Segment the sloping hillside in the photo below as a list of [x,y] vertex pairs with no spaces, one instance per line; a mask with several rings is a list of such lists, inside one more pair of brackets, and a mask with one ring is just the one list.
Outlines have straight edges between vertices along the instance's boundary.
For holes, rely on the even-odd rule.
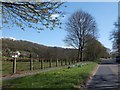
[[3,56],[9,57],[10,52],[15,51],[19,51],[21,53],[21,57],[28,57],[31,52],[33,58],[34,57],[38,57],[36,56],[47,58],[68,58],[72,57],[70,58],[75,58],[76,54],[75,52],[77,51],[73,49],[66,49],[58,47],[49,47],[39,44],[27,41],[19,40],[14,40],[6,38],[3,38],[2,41],[2,50]]
[[[21,57],[29,57],[30,53],[32,54],[32,57],[48,58],[56,58],[71,59],[77,59],[77,50],[75,49],[62,48],[58,47],[50,47],[35,43],[27,41],[19,40],[14,40],[6,38],[1,39],[2,41],[2,55],[6,57],[9,57],[10,56],[10,52],[15,51],[19,51],[21,53]],[[108,53],[106,48],[97,40],[95,40],[93,41],[88,43],[85,49],[84,50],[84,60],[95,60],[101,58],[101,57],[105,58],[109,57],[109,53]]]

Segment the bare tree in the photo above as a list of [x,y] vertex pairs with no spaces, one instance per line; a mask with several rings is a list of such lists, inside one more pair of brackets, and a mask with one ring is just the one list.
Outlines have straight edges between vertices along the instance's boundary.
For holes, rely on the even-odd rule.
[[[60,18],[61,17],[63,17],[64,17],[64,16],[63,12],[59,10],[60,6],[64,4],[60,2],[1,2],[2,8],[2,21],[3,25],[7,26],[8,28],[12,27],[13,26],[12,25],[16,25],[22,28],[24,31],[25,27],[33,28],[37,30],[43,30],[45,28],[50,28],[48,29],[52,30],[57,26],[61,28],[62,21],[61,23]],[[51,16],[55,14],[59,16],[59,17],[55,16],[53,17]],[[11,26],[9,26],[7,25],[11,25]]]
[[96,23],[93,17],[89,14],[81,10],[79,11],[78,11],[72,14],[70,18],[69,18],[67,23],[66,24],[66,30],[68,33],[65,40],[64,40],[67,45],[72,46],[77,49],[78,49],[78,60],[84,61],[83,60],[83,50],[84,50],[87,43],[91,38],[91,37],[94,38],[94,34],[95,36],[97,30],[96,27]]

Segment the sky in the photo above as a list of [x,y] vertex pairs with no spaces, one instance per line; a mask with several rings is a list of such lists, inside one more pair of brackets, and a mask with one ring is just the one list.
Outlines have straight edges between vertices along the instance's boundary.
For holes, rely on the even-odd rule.
[[[108,39],[110,39],[110,31],[111,33],[114,29],[114,25],[112,24],[117,21],[118,13],[118,3],[116,2],[65,2],[67,3],[63,3],[68,7],[61,7],[60,10],[66,13],[65,17],[60,20],[64,23],[66,23],[71,14],[78,10],[82,10],[89,13],[90,14],[95,18],[97,24],[98,30],[98,40],[106,47],[110,49],[112,49],[112,41]],[[65,28],[65,24],[62,25],[63,29],[54,28],[56,29],[53,31],[46,29],[44,31],[40,31],[40,33],[36,32],[38,31],[33,29],[28,28],[24,31],[20,29],[21,28],[15,26],[9,29],[3,27],[2,30],[2,37],[9,37],[14,38],[18,40],[25,40],[41,44],[48,46],[66,47],[67,47],[63,40],[64,40],[67,34],[68,33],[64,30]]]

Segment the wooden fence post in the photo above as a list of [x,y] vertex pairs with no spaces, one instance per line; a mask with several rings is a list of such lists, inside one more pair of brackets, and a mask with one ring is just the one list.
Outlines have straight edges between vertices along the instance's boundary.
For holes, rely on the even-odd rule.
[[61,58],[61,66],[63,66],[63,60]]
[[65,58],[65,65],[67,65],[67,60]]
[[70,64],[70,60],[71,62],[70,58],[68,62],[69,62],[69,66]]
[[72,63],[72,58],[71,60],[71,65]]
[[74,65],[75,63],[75,58],[74,60]]
[[39,67],[41,70],[41,62],[40,64],[41,60],[39,57]]
[[40,62],[41,60],[41,69],[43,69],[43,60],[41,58]]
[[16,58],[14,58],[13,61],[13,72],[15,75],[16,71]]
[[52,63],[52,57],[49,61],[49,66],[51,69]]
[[74,62],[72,58],[72,60],[72,65]]
[[56,64],[56,68],[58,65],[58,59],[57,57]]
[[31,57],[31,53],[29,59],[30,57],[30,70],[33,70],[33,61]]

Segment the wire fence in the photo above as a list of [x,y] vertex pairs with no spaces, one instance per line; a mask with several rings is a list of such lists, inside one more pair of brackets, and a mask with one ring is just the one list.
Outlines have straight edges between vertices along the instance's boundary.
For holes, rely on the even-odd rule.
[[60,59],[56,58],[57,59],[49,58],[35,58],[29,57],[31,58],[3,58],[2,61],[2,73],[3,75],[12,74],[19,73],[25,71],[31,71],[43,69],[55,67],[66,66],[64,65],[69,65],[77,63],[77,60],[73,59],[75,60]]

